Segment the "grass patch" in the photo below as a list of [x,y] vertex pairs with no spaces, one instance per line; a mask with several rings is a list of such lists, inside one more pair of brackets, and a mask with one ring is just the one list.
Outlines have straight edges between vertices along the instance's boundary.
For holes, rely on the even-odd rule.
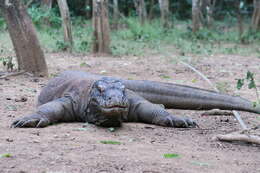
[[165,158],[177,158],[181,156],[179,154],[171,153],[167,153],[162,156]]
[[4,153],[6,154],[0,154],[0,158],[9,158],[13,156],[9,153]]
[[191,162],[193,165],[202,166],[210,166],[208,163],[204,162],[193,161]]
[[100,141],[100,143],[104,144],[108,144],[117,145],[121,144],[121,142],[115,141],[105,140],[107,141]]

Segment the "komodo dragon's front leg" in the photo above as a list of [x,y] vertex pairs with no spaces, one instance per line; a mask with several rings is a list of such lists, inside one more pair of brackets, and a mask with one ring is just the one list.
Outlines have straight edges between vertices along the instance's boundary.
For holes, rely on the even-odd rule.
[[14,127],[45,127],[51,124],[59,122],[69,122],[76,121],[77,115],[76,117],[73,111],[73,105],[71,99],[66,97],[64,97],[52,101],[42,105],[38,107],[36,112],[28,115],[28,116],[23,117],[13,122],[11,126]]
[[171,127],[180,127],[184,128],[191,127],[196,127],[197,125],[194,121],[189,118],[184,117],[180,117],[173,115],[166,111],[164,107],[160,105],[151,103],[142,97],[132,91],[128,90],[127,92],[127,96],[129,100],[130,105],[129,110],[127,121],[140,122],[157,125]]

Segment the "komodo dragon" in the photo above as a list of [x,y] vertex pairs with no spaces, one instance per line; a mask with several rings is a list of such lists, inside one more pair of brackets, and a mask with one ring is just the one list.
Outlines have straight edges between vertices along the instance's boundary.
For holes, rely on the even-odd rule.
[[194,127],[198,125],[189,118],[175,116],[167,112],[165,108],[187,109],[194,110],[206,110],[218,108],[224,110],[239,110],[257,113],[260,113],[260,107],[254,107],[251,101],[236,96],[232,96],[211,91],[197,88],[169,83],[155,82],[143,80],[127,80],[111,77],[107,77],[79,71],[65,71],[58,76],[52,79],[42,90],[38,98],[38,105],[37,111],[29,115],[14,121],[11,127],[45,127],[51,124],[62,122],[71,122],[75,121],[92,123],[99,126],[108,127],[117,127],[121,126],[122,122],[140,122],[170,127]]

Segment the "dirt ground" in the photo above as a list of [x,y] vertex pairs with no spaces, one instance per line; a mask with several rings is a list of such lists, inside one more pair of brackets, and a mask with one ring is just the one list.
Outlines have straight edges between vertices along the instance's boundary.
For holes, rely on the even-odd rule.
[[[243,173],[260,173],[260,146],[248,144],[220,142],[212,139],[216,134],[224,134],[241,129],[237,121],[231,116],[201,116],[201,111],[169,110],[174,114],[187,115],[196,120],[200,127],[195,129],[177,129],[137,123],[125,123],[122,128],[112,132],[105,128],[96,127],[92,125],[80,123],[63,123],[40,129],[16,129],[10,128],[10,124],[17,118],[27,114],[35,109],[35,102],[37,94],[47,82],[48,78],[36,78],[26,75],[22,75],[8,78],[8,80],[0,80],[0,156],[0,173],[52,173],[121,172],[160,173],[164,172],[189,173],[200,173],[205,172],[210,173],[223,172],[230,173],[234,172]],[[46,55],[51,76],[68,69],[81,70],[96,73],[121,77],[131,79],[143,79],[179,83],[209,89],[209,85],[196,74],[186,67],[180,64],[176,64],[175,60],[157,55],[149,57],[99,57],[52,53]],[[217,55],[208,57],[193,57],[190,63],[208,77],[211,81],[230,94],[238,94],[253,101],[255,97],[254,91],[245,88],[239,91],[235,89],[236,85],[235,79],[245,77],[247,70],[254,72],[259,86],[260,72],[260,58],[249,56],[245,57],[232,55]],[[259,114],[240,112],[243,119],[250,128],[260,123]],[[101,144],[101,140],[109,140],[121,142],[119,145]],[[168,153],[178,154],[178,157],[170,158],[163,157]]]

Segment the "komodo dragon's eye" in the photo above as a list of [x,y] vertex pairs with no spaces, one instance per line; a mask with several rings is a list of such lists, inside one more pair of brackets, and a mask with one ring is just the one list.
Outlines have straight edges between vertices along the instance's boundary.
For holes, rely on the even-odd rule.
[[97,85],[97,87],[100,92],[104,92],[106,88],[106,84],[102,82],[99,82]]

